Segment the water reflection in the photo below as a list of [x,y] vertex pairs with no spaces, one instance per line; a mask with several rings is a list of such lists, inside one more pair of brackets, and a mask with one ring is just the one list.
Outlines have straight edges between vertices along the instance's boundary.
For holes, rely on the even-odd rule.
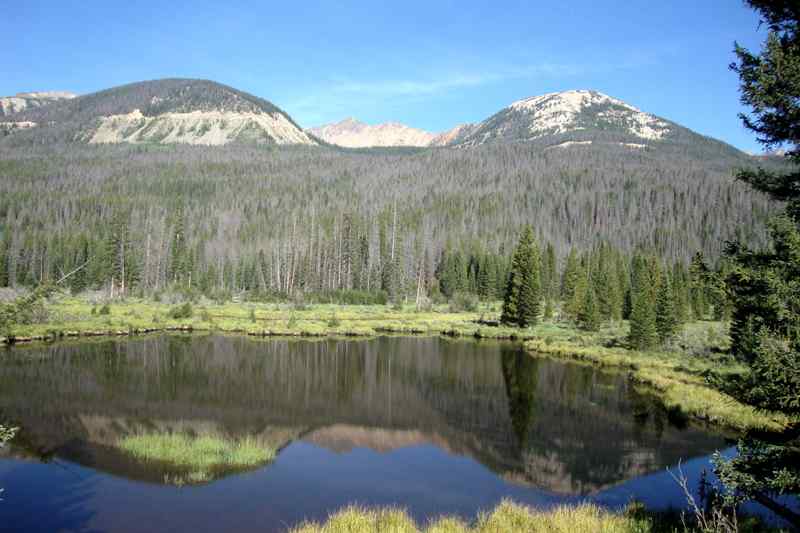
[[430,444],[451,454],[469,457],[488,467],[505,481],[568,495],[589,494],[721,447],[721,439],[694,428],[664,410],[653,399],[638,393],[622,375],[603,373],[592,368],[531,357],[512,344],[453,341],[435,338],[382,338],[369,341],[335,341],[259,340],[223,336],[167,336],[125,341],[110,340],[8,351],[0,364],[0,417],[23,427],[13,453],[48,460],[54,456],[131,479],[163,483],[166,467],[138,462],[118,449],[120,438],[135,433],[217,434],[237,439],[247,435],[278,451],[299,440],[343,454],[358,447],[387,452],[409,446]]

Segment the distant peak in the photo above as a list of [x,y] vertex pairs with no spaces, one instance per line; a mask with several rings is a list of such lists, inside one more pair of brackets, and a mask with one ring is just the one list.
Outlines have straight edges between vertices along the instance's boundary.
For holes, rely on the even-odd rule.
[[513,102],[509,107],[518,110],[526,110],[534,108],[547,106],[548,107],[555,105],[572,112],[577,112],[586,107],[599,104],[612,104],[621,106],[627,108],[632,111],[639,112],[638,109],[620,100],[595,90],[578,89],[558,92],[547,93],[542,95],[529,97],[524,99]]

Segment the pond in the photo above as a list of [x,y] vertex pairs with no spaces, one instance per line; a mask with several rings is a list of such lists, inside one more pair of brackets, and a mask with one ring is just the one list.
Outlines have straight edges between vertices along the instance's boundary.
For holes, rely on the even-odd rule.
[[[697,427],[633,386],[623,374],[532,356],[513,343],[464,341],[441,338],[386,337],[369,340],[256,339],[236,336],[165,335],[121,340],[116,339],[8,349],[0,357],[0,419],[21,427],[17,439],[0,451],[0,525],[19,531],[221,531],[283,531],[305,519],[323,519],[331,512],[350,503],[402,506],[420,521],[442,514],[457,514],[469,519],[505,498],[541,507],[587,500],[617,509],[634,498],[655,509],[684,505],[684,495],[666,470],[682,462],[684,472],[695,482],[714,451],[729,447],[724,438]],[[200,467],[139,456],[123,445],[128,438],[174,435],[190,440],[202,436],[270,451],[237,463],[232,453],[217,463]]]

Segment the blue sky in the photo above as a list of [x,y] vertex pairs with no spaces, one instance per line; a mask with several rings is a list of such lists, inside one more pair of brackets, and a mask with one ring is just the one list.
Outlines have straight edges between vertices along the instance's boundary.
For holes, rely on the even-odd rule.
[[756,49],[764,37],[757,15],[738,0],[623,1],[509,2],[434,1],[374,2],[230,2],[215,0],[140,2],[43,2],[29,0],[9,3],[0,10],[0,96],[33,90],[69,90],[83,94],[133,81],[170,77],[209,78],[264,97],[288,111],[304,128],[353,116],[370,123],[393,120],[433,131],[445,130],[459,123],[480,121],[515,100],[557,90],[592,88],[746,150],[761,151],[753,136],[741,127],[737,75],[729,70],[734,40]]

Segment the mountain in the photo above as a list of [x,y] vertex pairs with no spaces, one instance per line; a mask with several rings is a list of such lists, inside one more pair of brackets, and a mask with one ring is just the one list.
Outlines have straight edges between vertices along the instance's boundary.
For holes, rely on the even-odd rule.
[[348,118],[337,123],[319,126],[308,130],[311,134],[329,143],[345,147],[384,147],[397,146],[422,147],[430,145],[436,135],[426,131],[410,127],[400,123],[394,122],[372,125],[361,122],[353,118]]
[[30,107],[13,115],[14,122],[26,124],[26,131],[17,134],[41,141],[79,141],[91,144],[122,143],[174,143],[208,145],[220,145],[236,142],[276,144],[317,144],[283,111],[268,101],[230,87],[212,81],[188,79],[164,79],[129,84],[35,108]]
[[444,146],[455,145],[468,136],[474,131],[476,126],[473,124],[460,124],[449,130],[436,135],[430,142],[429,146]]
[[36,108],[62,100],[75,98],[78,95],[68,92],[50,91],[52,92],[37,92],[19,93],[14,96],[0,97],[0,118],[6,117],[13,114],[23,111],[27,109]]
[[738,159],[746,154],[715,139],[703,136],[673,122],[643,111],[614,97],[593,90],[570,90],[531,97],[516,101],[481,122],[462,124],[440,134],[433,134],[398,123],[388,123],[371,126],[350,118],[337,123],[310,129],[310,133],[332,144],[351,147],[390,146],[471,147],[492,144],[527,143],[537,150],[593,147],[602,150],[616,152],[621,151],[652,150],[689,152],[692,157],[704,159],[712,152],[717,156]]
[[641,145],[664,138],[672,132],[670,123],[655,116],[644,112],[622,101],[599,92],[586,90],[571,90],[532,97],[517,101],[480,123],[473,126],[469,132],[456,138],[451,144],[471,146],[494,142],[507,142],[528,141],[578,132],[615,134],[629,138]]

